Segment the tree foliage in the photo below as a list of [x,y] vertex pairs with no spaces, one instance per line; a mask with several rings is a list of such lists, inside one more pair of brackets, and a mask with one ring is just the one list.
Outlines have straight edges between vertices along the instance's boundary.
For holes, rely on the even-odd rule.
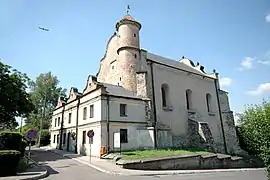
[[262,104],[258,105],[253,105],[247,106],[246,111],[245,109],[244,113],[239,116],[239,127],[237,128],[240,140],[240,145],[242,145],[243,149],[247,150],[250,154],[255,155],[259,155],[262,159],[264,162],[267,167],[268,165],[268,171],[270,171],[270,102],[268,102],[264,101]]
[[12,71],[11,66],[6,65],[0,61],[0,129],[4,129],[6,128],[8,129],[15,128],[18,124],[15,119],[15,117],[22,116],[26,116],[32,111],[34,107],[30,100],[29,95],[26,91],[27,87],[27,83],[29,79],[26,74],[24,74],[14,69]]
[[[35,107],[35,111],[34,111],[27,117],[26,122],[27,126],[35,129],[39,129],[40,125],[40,119],[42,119],[43,123],[43,128],[47,130],[50,126],[53,109],[54,109],[57,103],[58,97],[61,96],[65,97],[66,95],[66,89],[62,89],[61,87],[58,87],[59,83],[59,79],[50,72],[47,73],[43,73],[38,76],[35,81],[30,81],[29,83],[30,93],[30,97]],[[44,115],[44,106],[45,108],[45,118],[43,117]]]

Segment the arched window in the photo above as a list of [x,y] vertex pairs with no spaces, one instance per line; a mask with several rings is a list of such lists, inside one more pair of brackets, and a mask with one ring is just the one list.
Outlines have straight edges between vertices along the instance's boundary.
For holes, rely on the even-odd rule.
[[210,112],[211,112],[211,94],[207,93],[206,95],[206,99],[207,111]]
[[168,105],[168,100],[169,92],[169,88],[167,84],[162,84],[161,88],[162,100],[162,105],[163,107],[167,107]]
[[192,108],[192,91],[189,89],[187,89],[186,92],[186,104],[187,110],[191,110]]

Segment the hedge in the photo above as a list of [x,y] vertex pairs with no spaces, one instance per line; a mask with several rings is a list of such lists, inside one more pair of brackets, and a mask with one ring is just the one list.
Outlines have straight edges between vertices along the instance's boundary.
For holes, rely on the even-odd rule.
[[21,144],[23,136],[20,133],[7,131],[2,131],[4,132],[0,132],[0,150],[16,150],[20,151],[21,147]]
[[19,151],[13,150],[0,150],[0,177],[7,176],[9,176],[16,175],[17,167],[21,157],[20,158],[21,154]]

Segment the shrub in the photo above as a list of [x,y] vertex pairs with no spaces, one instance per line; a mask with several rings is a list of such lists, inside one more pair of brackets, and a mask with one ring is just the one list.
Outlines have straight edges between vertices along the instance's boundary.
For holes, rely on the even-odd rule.
[[46,146],[50,144],[50,134],[49,130],[42,130],[42,134],[40,142],[41,147],[42,146]]
[[18,151],[14,150],[0,150],[0,177],[5,176],[7,176],[16,175],[17,167],[20,160],[20,155],[22,154]]
[[25,149],[28,145],[28,143],[24,140],[22,140],[21,143],[20,151],[22,156],[24,155]]
[[263,160],[265,167],[267,167],[268,171],[269,178],[270,180],[270,130],[269,132],[270,126],[270,102],[263,102],[262,104],[258,105],[254,105],[248,106],[241,116],[240,116],[239,120],[240,126],[239,124],[238,132],[239,138],[243,148],[246,148],[250,154],[254,154],[258,156]]
[[4,132],[0,132],[0,150],[15,150],[20,151],[21,149],[22,135],[20,133],[7,131],[2,131]]

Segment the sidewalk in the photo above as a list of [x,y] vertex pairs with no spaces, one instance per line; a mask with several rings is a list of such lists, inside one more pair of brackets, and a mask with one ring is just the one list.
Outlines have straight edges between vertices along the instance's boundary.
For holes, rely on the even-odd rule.
[[46,169],[40,166],[35,162],[32,160],[30,160],[29,163],[31,166],[31,168],[27,169],[26,172],[20,173],[19,172],[16,176],[0,177],[0,180],[34,180],[41,179],[47,177],[48,174]]
[[[124,169],[117,165],[116,165],[114,161],[110,160],[102,159],[94,157],[91,158],[91,163],[90,161],[90,157],[88,156],[83,156],[69,152],[64,151],[50,148],[46,147],[47,148],[42,148],[52,152],[61,155],[65,157],[70,158],[76,161],[87,165],[99,171],[106,173],[117,175],[123,175],[132,176],[130,175],[139,176],[162,175],[166,175],[185,174],[193,174],[204,173],[225,172],[230,172],[245,171],[260,170],[257,168],[235,169],[221,169],[201,170],[180,170],[156,171],[152,171],[134,170]],[[260,168],[263,169],[265,168]]]

